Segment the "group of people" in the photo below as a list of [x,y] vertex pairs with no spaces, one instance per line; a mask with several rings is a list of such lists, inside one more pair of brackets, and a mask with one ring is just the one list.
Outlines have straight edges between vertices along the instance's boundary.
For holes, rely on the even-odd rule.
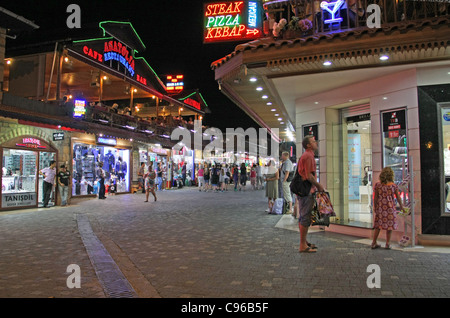
[[221,192],[228,191],[229,185],[234,184],[234,191],[245,191],[247,183],[250,180],[251,189],[255,190],[260,189],[264,186],[263,182],[261,165],[255,164],[248,168],[243,162],[239,165],[235,164],[219,164],[203,163],[205,164],[200,164],[196,172],[197,182],[199,191],[208,191]]
[[56,170],[56,161],[52,160],[50,163],[49,167],[40,170],[39,174],[43,176],[43,207],[46,208],[50,207],[49,204],[54,185],[58,184],[58,188],[61,198],[61,206],[65,206],[68,205],[68,196],[69,186],[70,172],[66,169],[65,165],[61,165],[59,171]]

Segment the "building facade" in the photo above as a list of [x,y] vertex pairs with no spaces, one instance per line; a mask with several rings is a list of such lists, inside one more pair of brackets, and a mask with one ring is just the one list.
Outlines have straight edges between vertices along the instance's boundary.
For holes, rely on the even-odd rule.
[[[448,37],[450,26],[448,3],[432,6],[395,2],[382,9],[381,27],[367,27],[368,16],[364,4],[356,17],[351,8],[342,8],[339,12],[342,19],[336,23],[327,23],[325,10],[318,8],[311,12],[314,2],[288,1],[267,1],[265,5],[266,15],[266,37],[236,46],[235,51],[213,63],[212,68],[223,92],[249,114],[258,114],[254,118],[262,124],[279,129],[281,140],[295,135],[298,158],[302,152],[301,141],[304,136],[313,134],[319,141],[319,151],[317,155],[318,178],[330,193],[337,214],[329,230],[355,235],[370,236],[373,225],[372,201],[373,188],[383,167],[389,166],[395,171],[395,182],[400,186],[402,198],[414,212],[414,216],[398,216],[399,229],[393,233],[396,239],[407,233],[411,234],[411,221],[415,224],[416,233],[450,235],[449,215],[447,206],[448,188],[445,169],[448,148],[446,137],[448,100],[450,77],[450,42]],[[304,30],[294,27],[296,23],[309,26]]]

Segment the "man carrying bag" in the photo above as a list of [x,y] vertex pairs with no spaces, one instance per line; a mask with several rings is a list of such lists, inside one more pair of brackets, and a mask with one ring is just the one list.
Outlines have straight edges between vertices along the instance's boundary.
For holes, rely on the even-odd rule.
[[315,191],[324,192],[324,187],[319,183],[318,183],[315,175],[316,173],[315,152],[319,148],[314,136],[307,136],[302,140],[302,145],[305,151],[299,160],[297,170],[293,180],[292,180],[290,188],[293,193],[297,195],[297,199],[299,203],[299,219],[300,243],[299,252],[304,253],[313,253],[317,251],[316,247],[314,245],[307,242],[307,234],[311,223],[312,213],[315,201],[313,195]]

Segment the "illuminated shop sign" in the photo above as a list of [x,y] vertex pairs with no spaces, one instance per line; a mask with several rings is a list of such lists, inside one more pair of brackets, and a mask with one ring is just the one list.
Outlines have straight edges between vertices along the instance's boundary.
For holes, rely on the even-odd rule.
[[22,138],[22,143],[16,143],[16,146],[21,147],[29,148],[42,149],[46,149],[46,146],[41,145],[41,141],[39,139],[26,137],[27,138]]
[[107,62],[111,60],[117,61],[124,66],[127,71],[129,72],[132,77],[134,77],[135,69],[135,63],[134,59],[132,55],[125,45],[117,41],[110,41],[104,43],[104,61]]
[[346,1],[342,0],[339,0],[334,2],[329,2],[325,1],[321,2],[320,7],[324,10],[325,10],[331,15],[331,19],[326,19],[325,18],[324,23],[330,24],[335,23],[339,23],[343,21],[343,18],[339,17],[335,17],[336,14],[344,3]]
[[75,100],[74,102],[74,106],[73,117],[78,118],[84,117],[86,113],[86,101],[84,100]]
[[193,107],[199,110],[201,109],[201,104],[197,101],[190,98],[186,98],[184,101],[184,103]]
[[184,83],[183,81],[184,77],[183,75],[179,75],[173,76],[175,75],[169,75],[168,77],[167,75],[167,80],[166,87],[168,92],[181,92],[184,88]]
[[116,146],[117,144],[117,140],[113,138],[97,137],[97,143],[99,144],[103,144],[107,145]]
[[152,77],[151,70],[147,70],[143,59],[134,57],[135,51],[119,41],[114,39],[112,40],[99,39],[97,40],[75,41],[73,46],[70,49],[94,62],[98,63],[116,72],[117,71],[134,80],[146,86],[149,86],[148,78]]
[[254,39],[262,36],[261,28],[262,22],[262,6],[260,1],[235,1],[231,2],[219,2],[206,4],[204,11],[204,42],[209,43],[227,41],[238,41]]

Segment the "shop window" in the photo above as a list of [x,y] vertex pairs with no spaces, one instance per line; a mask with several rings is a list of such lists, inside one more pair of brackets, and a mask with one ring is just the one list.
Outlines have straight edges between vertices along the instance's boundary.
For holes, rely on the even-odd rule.
[[98,175],[99,163],[102,162],[105,173],[105,186],[108,192],[109,188],[114,185],[115,192],[122,193],[130,191],[130,150],[104,146],[99,146],[75,143],[73,151],[73,179],[72,196],[98,194]]
[[441,130],[441,147],[443,171],[444,193],[444,200],[443,204],[444,206],[443,210],[446,214],[450,213],[450,103],[440,104],[441,108],[440,112]]
[[2,208],[9,208],[31,206],[35,206],[37,203],[36,176],[37,152],[24,150],[8,149],[4,148],[3,151],[2,174],[2,178],[1,182],[2,186]]

